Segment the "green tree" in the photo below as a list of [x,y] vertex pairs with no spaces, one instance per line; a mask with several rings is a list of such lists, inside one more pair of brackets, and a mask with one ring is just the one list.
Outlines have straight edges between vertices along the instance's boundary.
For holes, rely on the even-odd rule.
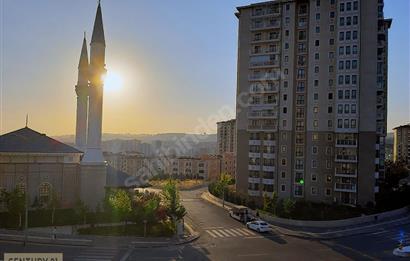
[[233,180],[231,176],[231,175],[225,173],[221,173],[220,177],[217,183],[217,188],[220,192],[221,195],[222,193],[223,204],[223,208],[225,204],[225,196],[227,192],[228,188],[229,185],[233,184]]
[[76,214],[79,218],[83,220],[83,224],[86,224],[86,216],[89,211],[89,207],[80,199],[77,199],[77,200],[75,204],[74,210]]
[[276,192],[272,192],[272,196],[270,198],[268,195],[264,194],[263,201],[263,210],[274,215],[276,215],[276,212],[278,200],[278,196],[277,196]]
[[290,198],[286,198],[283,203],[284,213],[289,217],[291,217],[291,215],[295,207],[296,203],[296,201],[295,200]]
[[19,225],[18,225],[21,229],[22,225],[22,215],[25,210],[26,204],[26,200],[25,193],[21,192],[21,190],[17,188],[16,188],[10,192],[3,191],[2,194],[3,194],[2,198],[6,204],[7,211],[12,215],[10,216],[16,217],[18,216],[19,221]]
[[398,187],[399,185],[399,181],[409,176],[409,171],[406,167],[405,163],[403,162],[392,162],[388,161],[390,162],[386,162],[386,167],[385,180],[384,178],[385,183],[385,187],[387,190],[391,190]]
[[184,206],[180,203],[179,193],[177,189],[176,182],[173,180],[169,180],[165,185],[161,193],[163,197],[167,215],[171,220],[175,227],[177,221],[181,220],[186,214],[186,210]]
[[131,205],[131,199],[129,193],[124,190],[120,189],[111,194],[109,198],[109,202],[112,208],[118,215],[120,219],[120,220],[124,220],[126,221],[128,217],[132,210]]
[[61,203],[58,195],[56,191],[54,190],[53,189],[52,194],[50,200],[47,205],[47,208],[51,210],[51,224],[54,225],[55,217],[55,213],[56,209],[61,207]]

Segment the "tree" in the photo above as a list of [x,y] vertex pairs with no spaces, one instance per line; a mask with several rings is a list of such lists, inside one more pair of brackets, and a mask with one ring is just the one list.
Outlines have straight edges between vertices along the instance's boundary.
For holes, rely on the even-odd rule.
[[161,193],[163,197],[167,215],[172,221],[174,225],[176,225],[176,221],[178,221],[182,219],[186,214],[186,210],[185,208],[180,202],[179,194],[177,189],[176,182],[173,180],[169,180],[165,185]]
[[232,177],[229,174],[225,173],[221,173],[220,177],[217,184],[217,187],[222,194],[223,203],[223,207],[224,207],[225,201],[225,195],[227,191],[228,187],[228,185],[231,185],[233,181]]
[[295,207],[296,201],[290,198],[286,198],[284,201],[283,206],[285,214],[289,217],[291,217],[291,213],[292,213]]
[[409,176],[409,171],[406,167],[405,163],[401,162],[386,162],[385,184],[385,188],[388,190],[394,189],[398,187],[399,185],[399,181]]
[[54,225],[55,211],[55,210],[61,206],[60,200],[58,195],[56,191],[54,189],[52,192],[51,198],[47,205],[47,208],[50,209],[51,209],[51,224]]
[[14,217],[18,216],[19,220],[19,226],[21,229],[22,225],[22,215],[25,209],[26,205],[26,200],[25,193],[21,192],[21,190],[17,188],[16,187],[13,191],[9,192],[4,191],[2,192],[3,196],[2,197],[3,199],[6,204],[7,211]]
[[278,201],[278,197],[276,193],[277,192],[272,192],[272,197],[270,197],[265,194],[264,193],[263,204],[263,210],[274,215],[276,215],[276,210]]
[[120,189],[111,194],[109,198],[109,202],[112,208],[118,215],[120,219],[120,220],[124,220],[126,221],[128,217],[132,210],[131,205],[131,199],[129,193],[124,190]]
[[75,212],[79,218],[83,220],[83,224],[86,224],[86,216],[89,210],[89,207],[80,199],[79,198],[76,202],[74,209]]

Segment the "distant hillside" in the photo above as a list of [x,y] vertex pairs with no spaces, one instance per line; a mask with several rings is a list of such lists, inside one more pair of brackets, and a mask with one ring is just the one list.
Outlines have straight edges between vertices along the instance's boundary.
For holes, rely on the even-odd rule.
[[[178,133],[171,133],[149,134],[121,134],[107,133],[103,133],[102,138],[103,141],[119,139],[120,140],[127,140],[136,139],[142,142],[151,142],[155,140],[159,140],[167,142],[167,141],[171,141],[182,138],[182,137],[187,136],[187,138],[191,139],[195,136],[194,134]],[[200,134],[200,142],[216,142],[216,134]],[[63,135],[59,136],[52,137],[64,143],[74,143],[74,135]]]

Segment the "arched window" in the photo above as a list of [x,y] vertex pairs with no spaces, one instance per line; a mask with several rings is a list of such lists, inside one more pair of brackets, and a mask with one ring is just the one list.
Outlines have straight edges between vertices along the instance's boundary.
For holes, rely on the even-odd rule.
[[45,183],[41,183],[39,187],[39,199],[41,203],[45,203],[49,202],[50,198],[51,198],[51,194],[52,188],[51,184],[44,182]]

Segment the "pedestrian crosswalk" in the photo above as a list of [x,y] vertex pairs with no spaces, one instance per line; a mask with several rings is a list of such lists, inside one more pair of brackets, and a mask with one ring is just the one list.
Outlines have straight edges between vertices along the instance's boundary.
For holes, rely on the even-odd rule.
[[249,237],[256,236],[257,234],[245,228],[213,228],[211,229],[207,229],[205,230],[207,234],[214,238],[219,238],[238,237]]
[[406,244],[410,244],[410,231],[406,231],[398,229],[391,229],[389,230],[382,230],[371,233],[372,237],[377,241],[391,240],[398,243],[400,241],[404,241],[402,242]]
[[79,261],[110,261],[115,260],[114,258],[116,255],[118,250],[114,249],[100,248],[88,248],[83,251],[77,256],[72,260]]

